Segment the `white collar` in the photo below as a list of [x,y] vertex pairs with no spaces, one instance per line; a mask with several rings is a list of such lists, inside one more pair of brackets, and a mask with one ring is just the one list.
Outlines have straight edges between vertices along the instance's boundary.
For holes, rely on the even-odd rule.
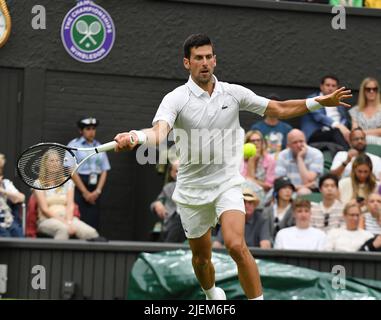
[[[190,75],[188,81],[186,84],[193,93],[194,94],[198,97],[199,97],[206,92],[206,91],[199,86],[195,83],[191,76]],[[213,75],[214,83],[215,84],[214,87],[213,93],[216,92],[222,92],[222,88],[217,78]]]

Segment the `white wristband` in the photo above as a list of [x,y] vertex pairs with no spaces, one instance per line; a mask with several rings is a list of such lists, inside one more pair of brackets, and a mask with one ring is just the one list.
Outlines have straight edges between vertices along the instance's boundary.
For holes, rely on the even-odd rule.
[[325,106],[323,106],[314,99],[317,97],[312,97],[314,98],[310,98],[306,99],[306,106],[309,111],[314,111],[322,108]]
[[129,132],[134,133],[137,135],[138,139],[138,144],[142,144],[146,143],[147,139],[147,136],[143,131],[133,130]]

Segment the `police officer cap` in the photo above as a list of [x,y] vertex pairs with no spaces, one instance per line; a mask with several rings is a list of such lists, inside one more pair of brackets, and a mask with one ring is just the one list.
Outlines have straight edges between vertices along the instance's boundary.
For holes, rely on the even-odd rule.
[[97,127],[99,124],[99,120],[94,117],[84,117],[79,120],[78,120],[77,124],[80,129],[82,129],[88,126],[92,126]]

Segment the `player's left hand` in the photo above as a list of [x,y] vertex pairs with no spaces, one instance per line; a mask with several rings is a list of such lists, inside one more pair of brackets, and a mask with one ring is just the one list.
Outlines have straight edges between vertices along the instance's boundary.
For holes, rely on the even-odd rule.
[[341,87],[332,93],[328,95],[320,96],[315,98],[315,100],[324,106],[339,106],[350,107],[352,106],[342,101],[344,99],[348,99],[352,97],[351,90],[346,90],[346,88],[345,87]]

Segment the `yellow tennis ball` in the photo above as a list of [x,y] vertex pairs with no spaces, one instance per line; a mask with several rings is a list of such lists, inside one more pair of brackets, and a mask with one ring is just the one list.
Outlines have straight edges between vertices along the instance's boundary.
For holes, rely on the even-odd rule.
[[254,157],[256,154],[256,146],[252,143],[247,143],[243,145],[244,158],[247,159],[251,157]]

